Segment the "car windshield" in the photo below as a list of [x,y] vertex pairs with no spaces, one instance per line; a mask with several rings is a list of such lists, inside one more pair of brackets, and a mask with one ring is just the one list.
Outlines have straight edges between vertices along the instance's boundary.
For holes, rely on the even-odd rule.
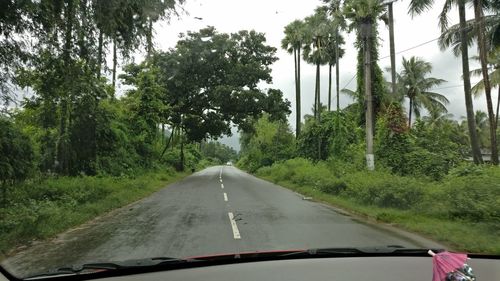
[[12,275],[23,278],[63,268],[81,268],[90,263],[104,263],[161,257],[162,261],[230,254],[333,248],[445,249],[467,253],[500,254],[500,185],[498,116],[500,97],[500,4],[492,0],[465,1],[323,0],[298,1],[188,0],[2,0],[0,4],[0,237],[0,266]]

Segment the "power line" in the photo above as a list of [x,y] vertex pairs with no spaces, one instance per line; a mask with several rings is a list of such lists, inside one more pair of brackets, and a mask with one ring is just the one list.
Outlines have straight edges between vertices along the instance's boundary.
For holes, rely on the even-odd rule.
[[460,85],[448,86],[444,87],[431,89],[432,90],[439,90],[452,88],[463,87],[464,85],[462,84]]
[[353,76],[349,81],[341,90],[343,90],[347,88],[347,87],[353,80],[357,75],[358,74],[354,74]]
[[[438,37],[431,40],[427,41],[424,42],[406,49],[399,51],[395,53],[397,55],[422,46],[433,42],[439,39],[441,37]],[[342,89],[342,90],[347,88],[347,87],[353,80],[356,76],[358,74],[354,74],[354,75],[349,81]],[[386,56],[372,61],[374,62],[391,57],[389,56]]]
[[[433,42],[438,40],[441,37],[438,37],[433,39],[422,43],[406,49],[400,51],[395,53],[395,55],[397,55],[410,50],[417,48],[422,46]],[[391,57],[390,56],[390,55],[377,59],[380,60]]]
[[[395,55],[399,55],[400,54],[408,51],[436,41],[440,39],[442,37],[440,36],[439,36],[435,38],[424,42],[406,49],[396,52]],[[343,90],[347,88],[347,87],[352,81],[356,76],[358,74],[354,74],[354,75],[349,81],[342,89]],[[457,85],[459,86],[442,87],[444,88],[433,89],[436,90],[450,88],[459,87],[464,85]],[[374,62],[384,59],[391,57],[390,56],[390,55],[379,58],[376,60],[371,61]],[[467,26],[463,29],[468,29],[471,27]],[[473,23],[470,25],[475,25],[478,23]],[[463,28],[460,28],[456,31],[459,31]]]

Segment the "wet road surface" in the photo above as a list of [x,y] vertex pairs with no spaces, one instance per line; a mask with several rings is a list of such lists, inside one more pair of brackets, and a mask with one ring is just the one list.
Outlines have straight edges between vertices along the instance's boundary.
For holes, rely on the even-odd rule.
[[359,247],[393,245],[408,247],[441,247],[435,243],[418,236],[390,228],[364,223],[331,207],[308,200],[287,189],[257,178],[231,166],[217,166],[203,170],[165,188],[144,199],[103,216],[60,235],[52,240],[38,243],[2,262],[6,269],[19,275],[26,276],[67,265],[107,261],[116,261],[160,256],[185,257],[223,253],[327,247]]

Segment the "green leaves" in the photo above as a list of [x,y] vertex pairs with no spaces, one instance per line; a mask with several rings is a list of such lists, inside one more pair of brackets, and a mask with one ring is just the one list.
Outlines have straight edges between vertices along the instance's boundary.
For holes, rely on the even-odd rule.
[[[266,93],[257,88],[258,83],[272,81],[270,65],[277,60],[275,56],[276,49],[265,44],[265,35],[252,31],[241,31],[231,34],[218,33],[212,26],[196,32],[189,32],[181,37],[175,49],[155,55],[150,62],[152,66],[158,69],[159,82],[164,89],[161,95],[161,100],[171,110],[166,121],[174,126],[181,126],[186,134],[188,140],[196,142],[210,138],[217,138],[224,134],[231,134],[231,124],[236,124],[243,130],[251,129],[252,120],[258,118],[264,112],[270,113],[272,118],[284,120],[289,112],[289,101],[284,101],[281,91],[270,89]],[[130,82],[134,79],[125,78]]]

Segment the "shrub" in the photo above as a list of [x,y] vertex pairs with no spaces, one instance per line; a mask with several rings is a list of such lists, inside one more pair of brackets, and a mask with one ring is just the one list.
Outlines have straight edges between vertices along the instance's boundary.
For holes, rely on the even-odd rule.
[[374,205],[381,207],[387,207],[403,209],[408,209],[417,205],[422,199],[425,192],[422,184],[415,179],[397,176],[384,172],[358,172],[344,177],[348,187],[343,193],[344,195],[362,203]]
[[444,189],[444,197],[442,199],[443,204],[446,204],[449,216],[455,219],[466,219],[474,221],[493,221],[500,222],[500,170],[496,167],[485,168],[481,176],[473,175],[458,177],[448,177]]

